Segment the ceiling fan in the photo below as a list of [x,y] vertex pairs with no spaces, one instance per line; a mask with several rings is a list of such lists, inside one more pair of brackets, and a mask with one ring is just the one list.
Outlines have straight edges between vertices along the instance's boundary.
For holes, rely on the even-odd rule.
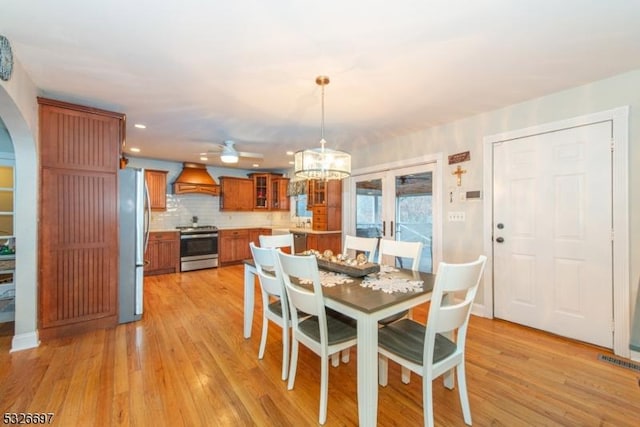
[[249,152],[237,151],[234,146],[235,142],[230,140],[226,140],[221,144],[216,144],[216,148],[208,153],[220,153],[220,158],[223,163],[238,163],[239,157],[256,158],[263,158],[264,156],[259,153],[253,153]]

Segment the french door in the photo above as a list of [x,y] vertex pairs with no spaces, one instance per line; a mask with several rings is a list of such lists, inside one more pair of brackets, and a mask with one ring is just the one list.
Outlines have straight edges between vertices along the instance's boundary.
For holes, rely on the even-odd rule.
[[[355,230],[350,231],[360,237],[372,237],[402,241],[419,241],[423,243],[423,250],[420,262],[420,271],[431,272],[433,264],[434,208],[438,199],[435,182],[435,162],[421,165],[351,177],[352,213],[355,215]],[[400,259],[395,260],[391,259],[383,259],[383,263],[407,268],[411,266],[410,260]]]

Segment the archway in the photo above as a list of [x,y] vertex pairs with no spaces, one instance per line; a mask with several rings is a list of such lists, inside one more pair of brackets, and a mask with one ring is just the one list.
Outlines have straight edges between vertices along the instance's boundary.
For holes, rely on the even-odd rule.
[[[28,83],[14,75],[14,81],[6,88],[0,84],[0,115],[7,129],[14,146],[15,158],[15,219],[14,230],[16,238],[15,303],[15,329],[11,351],[15,351],[35,347],[39,344],[37,328],[37,286],[38,268],[37,233],[38,201],[38,162],[36,141],[37,127],[37,105],[35,96],[24,96],[32,91]],[[24,87],[17,87],[22,80]],[[14,100],[12,93],[18,100]]]

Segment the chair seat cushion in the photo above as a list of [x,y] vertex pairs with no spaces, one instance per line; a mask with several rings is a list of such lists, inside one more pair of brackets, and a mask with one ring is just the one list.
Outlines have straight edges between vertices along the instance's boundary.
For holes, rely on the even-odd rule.
[[[424,352],[425,326],[409,319],[403,319],[379,329],[378,334],[379,346],[390,352],[398,355],[417,364],[423,364]],[[456,344],[447,338],[440,334],[436,334],[433,358],[433,364],[456,352]]]
[[268,310],[276,314],[280,317],[282,317],[283,316],[282,311],[282,307],[281,300],[279,299],[268,305]]
[[[354,339],[357,335],[357,330],[355,326],[342,317],[337,317],[333,316],[329,313],[327,313],[328,344],[331,345]],[[312,316],[300,322],[299,327],[302,332],[314,340],[320,343],[320,333],[318,317],[316,316]]]

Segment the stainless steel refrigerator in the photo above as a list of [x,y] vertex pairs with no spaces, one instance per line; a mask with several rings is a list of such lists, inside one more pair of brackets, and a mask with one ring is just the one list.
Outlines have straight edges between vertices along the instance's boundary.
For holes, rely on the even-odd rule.
[[143,311],[143,281],[144,255],[148,238],[149,214],[148,194],[145,182],[143,169],[127,168],[119,171],[119,323],[123,323],[141,320]]

